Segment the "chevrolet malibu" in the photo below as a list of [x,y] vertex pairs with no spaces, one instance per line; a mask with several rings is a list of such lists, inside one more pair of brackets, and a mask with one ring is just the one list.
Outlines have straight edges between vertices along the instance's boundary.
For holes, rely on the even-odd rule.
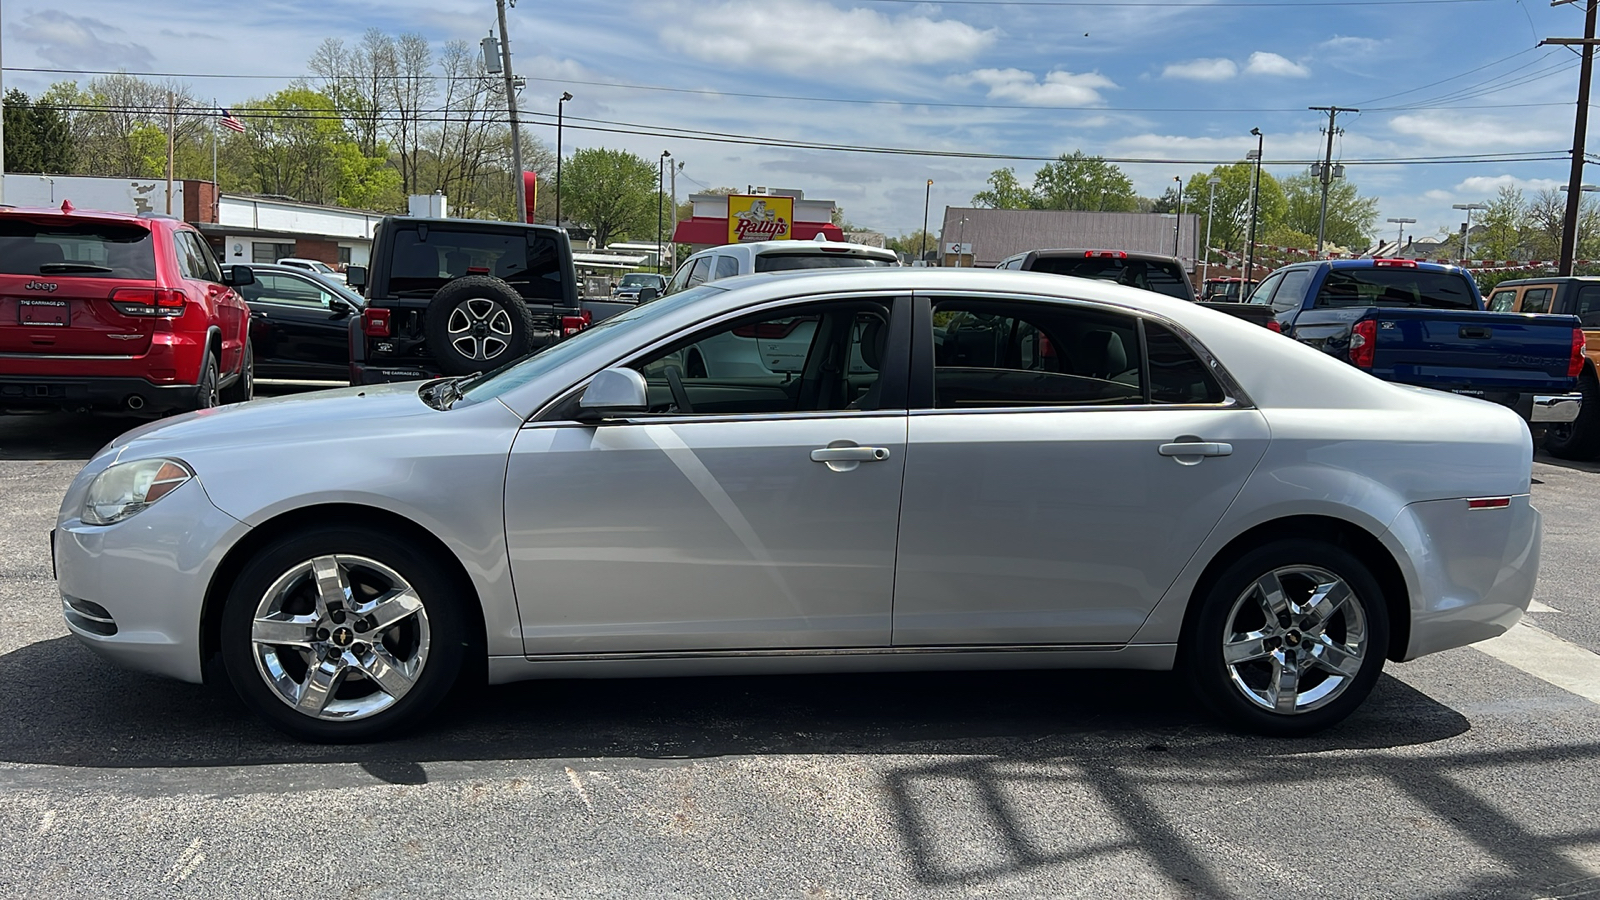
[[[475,377],[349,389],[227,406],[147,425],[121,436],[88,463],[66,493],[52,541],[67,627],[95,650],[126,667],[197,682],[214,656],[245,703],[273,725],[304,740],[364,741],[416,726],[453,687],[536,678],[931,669],[1180,668],[1203,705],[1236,727],[1277,735],[1302,734],[1340,722],[1364,701],[1384,665],[1491,638],[1513,626],[1530,602],[1538,565],[1540,517],[1529,501],[1531,440],[1517,415],[1492,403],[1385,383],[1296,341],[1196,305],[1116,285],[1031,273],[895,268],[723,279],[643,305],[499,371]],[[686,371],[684,349],[732,332],[786,332],[799,320],[812,335],[792,365],[708,376]]]

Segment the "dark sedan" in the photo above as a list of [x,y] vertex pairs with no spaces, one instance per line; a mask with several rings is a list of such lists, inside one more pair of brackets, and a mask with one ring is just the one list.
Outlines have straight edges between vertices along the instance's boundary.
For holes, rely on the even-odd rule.
[[256,282],[240,289],[251,309],[250,340],[253,348],[257,381],[264,384],[345,385],[349,379],[349,320],[360,314],[365,300],[344,285],[305,270],[271,264],[251,266]]

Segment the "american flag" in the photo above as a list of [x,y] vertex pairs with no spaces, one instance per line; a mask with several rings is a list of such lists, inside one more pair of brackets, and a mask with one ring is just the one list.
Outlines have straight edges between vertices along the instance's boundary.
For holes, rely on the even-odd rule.
[[221,112],[220,124],[224,127],[242,133],[246,131],[246,126],[229,110],[224,107]]

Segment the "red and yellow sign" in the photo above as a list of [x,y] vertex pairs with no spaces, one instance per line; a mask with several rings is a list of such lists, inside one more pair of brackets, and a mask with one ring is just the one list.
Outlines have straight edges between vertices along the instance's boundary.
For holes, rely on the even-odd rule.
[[742,195],[734,194],[728,196],[728,243],[735,243],[793,239],[794,197],[784,196]]

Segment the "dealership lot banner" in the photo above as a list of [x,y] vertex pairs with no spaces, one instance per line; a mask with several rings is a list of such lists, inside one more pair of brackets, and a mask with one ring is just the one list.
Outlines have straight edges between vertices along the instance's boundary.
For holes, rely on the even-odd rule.
[[728,242],[733,243],[793,239],[794,198],[785,196],[734,195],[728,196]]

